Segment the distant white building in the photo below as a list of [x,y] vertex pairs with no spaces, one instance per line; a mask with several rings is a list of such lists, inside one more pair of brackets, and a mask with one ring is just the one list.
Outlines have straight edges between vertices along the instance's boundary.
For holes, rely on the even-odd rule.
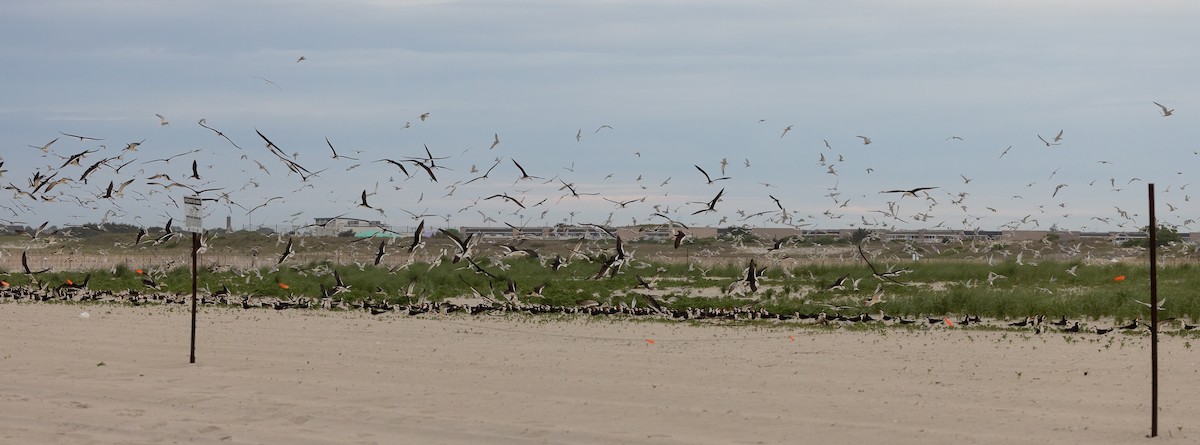
[[390,226],[380,221],[373,221],[349,218],[315,218],[314,221],[316,225],[312,231],[312,235],[317,236],[336,236],[347,231],[353,232],[355,236],[386,230],[390,230]]

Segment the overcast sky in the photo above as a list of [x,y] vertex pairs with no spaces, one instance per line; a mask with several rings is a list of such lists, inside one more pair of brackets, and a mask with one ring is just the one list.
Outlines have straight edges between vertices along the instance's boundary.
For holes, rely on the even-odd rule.
[[[1159,221],[1195,230],[1200,200],[1190,200],[1200,144],[1195,143],[1200,3],[1179,1],[847,1],[841,2],[731,1],[27,1],[6,1],[0,23],[3,92],[0,114],[4,185],[27,191],[34,172],[70,179],[34,200],[11,189],[0,195],[0,219],[34,225],[108,221],[155,227],[182,215],[184,188],[156,186],[176,181],[206,191],[206,226],[265,224],[283,227],[341,214],[411,227],[424,214],[428,225],[550,225],[561,222],[662,222],[655,209],[689,225],[908,228],[1130,230],[1146,225],[1147,182],[1157,184]],[[425,145],[436,158],[436,183],[417,164],[405,162],[411,178],[379,159],[425,158]],[[256,129],[272,140],[294,163],[319,174],[304,181],[266,148]],[[132,180],[124,195],[103,199],[107,185]],[[909,197],[881,190],[937,187]],[[728,178],[709,184],[695,166]],[[62,166],[68,156],[94,149],[76,165]],[[84,183],[78,180],[88,166],[108,158]],[[725,189],[714,211],[694,214]],[[333,159],[325,138],[343,155],[360,159]],[[536,179],[522,179],[513,159]],[[791,216],[784,222],[770,194]],[[1177,111],[1165,118],[1155,101]],[[233,142],[197,124],[202,119]],[[201,179],[188,178],[195,159]],[[136,151],[123,151],[128,143],[143,141]],[[372,210],[359,206],[364,190]],[[82,141],[59,132],[99,138]]]

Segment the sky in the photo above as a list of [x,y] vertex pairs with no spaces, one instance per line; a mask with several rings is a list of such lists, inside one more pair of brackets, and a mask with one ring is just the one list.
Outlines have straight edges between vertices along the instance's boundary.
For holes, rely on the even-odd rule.
[[[1157,220],[1193,232],[1200,205],[1189,188],[1200,160],[1196,118],[1200,4],[1182,1],[751,1],[233,1],[13,1],[0,16],[3,98],[0,102],[1,220],[6,223],[71,225],[103,221],[150,227],[183,219],[184,186],[206,190],[205,227],[264,225],[282,230],[336,215],[382,221],[399,228],[489,225],[540,226],[562,223],[630,224],[667,222],[657,212],[690,226],[1004,230],[1135,230],[1148,224],[1148,183],[1155,183]],[[64,182],[28,195],[35,172]],[[122,196],[105,197],[107,186],[131,180]],[[426,146],[434,158],[435,183],[415,161],[428,164]],[[932,187],[912,195],[883,191]],[[316,175],[290,173],[288,161]],[[73,155],[87,151],[77,165],[62,165]],[[87,168],[103,160],[85,182],[79,180]],[[381,159],[401,161],[408,174]],[[194,160],[200,179],[189,178]],[[274,142],[274,153],[257,132]]]

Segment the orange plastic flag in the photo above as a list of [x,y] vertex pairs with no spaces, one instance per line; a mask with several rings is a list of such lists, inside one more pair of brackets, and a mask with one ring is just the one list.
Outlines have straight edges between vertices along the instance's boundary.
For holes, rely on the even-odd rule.
[[143,274],[143,270],[141,269],[136,269],[136,273],[139,275],[141,275]]
[[944,320],[945,324],[949,327],[953,327],[954,325],[953,321],[952,321],[948,318],[944,318]]
[[646,339],[647,343],[650,344],[655,344],[655,341],[651,339]]
[[289,289],[289,286],[285,283],[278,283],[279,287],[283,289]]
[[10,285],[7,281],[0,281],[0,286],[7,287],[11,286]]
[[788,337],[790,341],[794,342],[795,340],[794,336],[790,336]]
[[1114,278],[1114,281],[1121,282],[1125,280],[1127,278],[1123,275],[1121,275]]
[[66,282],[69,285],[73,285],[75,284],[71,281],[73,280],[67,279]]

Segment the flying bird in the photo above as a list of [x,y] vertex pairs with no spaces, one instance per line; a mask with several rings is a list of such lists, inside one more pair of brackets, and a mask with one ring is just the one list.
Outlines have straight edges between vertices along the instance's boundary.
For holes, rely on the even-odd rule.
[[55,138],[42,146],[38,147],[40,146],[29,145],[29,147],[34,148],[40,149],[43,153],[48,153],[49,151],[50,146],[54,144],[59,138]]
[[692,215],[696,215],[702,213],[708,212],[715,211],[715,206],[722,196],[724,192],[724,188],[722,188],[716,196],[712,200],[707,203],[707,207],[692,213]]
[[[104,140],[104,138],[98,138],[78,135],[66,133],[61,131],[58,132],[65,136],[76,138],[78,138],[81,142],[85,140],[93,140],[97,141]],[[33,147],[36,148],[38,147]]]
[[[358,160],[358,158],[354,158],[346,156],[340,156],[336,151],[332,145],[329,139],[326,137],[325,139],[332,153],[332,158],[336,160],[337,159],[342,158],[354,160]],[[406,173],[407,176],[407,172]]]
[[861,136],[855,136],[862,139],[864,145],[868,145],[872,143],[872,141],[869,137],[863,136],[859,135]]
[[730,179],[729,177],[720,177],[713,180],[708,173],[698,165],[693,166],[702,173],[706,178],[707,184],[712,184],[716,181]]
[[168,120],[162,115],[156,113],[155,116],[159,118],[160,122],[160,126],[168,126],[169,124]]
[[383,258],[387,253],[385,248],[387,241],[386,237],[381,241],[378,247],[377,252],[374,259],[374,265],[378,266]]
[[515,159],[511,159],[514,164],[520,171],[521,175],[517,180],[536,179],[542,179],[541,177],[531,176],[527,174],[525,170]]
[[1157,102],[1152,102],[1156,105],[1161,109],[1162,116],[1164,117],[1168,117],[1172,115],[1174,111],[1174,109],[1169,109],[1165,106]]
[[490,149],[488,150],[496,148],[494,147],[500,144],[500,140],[498,136],[498,133],[494,133],[494,140],[492,144],[489,148]]
[[46,272],[50,270],[50,268],[46,268],[39,271],[32,271],[28,264],[27,252],[23,250],[22,254],[21,261],[24,272],[27,275],[37,275]]
[[919,187],[915,188],[906,190],[902,189],[897,189],[881,191],[880,193],[902,193],[902,196],[916,196],[916,193],[921,191],[935,189],[939,187]]
[[674,248],[677,249],[679,248],[683,241],[687,236],[686,232],[677,229],[674,238]]
[[474,233],[468,234],[466,239],[464,240],[460,238],[453,232],[448,231],[445,229],[437,229],[443,234],[450,238],[458,249],[452,260],[452,263],[458,263],[464,258],[469,259],[473,245]]
[[[414,232],[412,244],[409,246],[408,251],[411,254],[419,247],[423,244],[422,237],[422,233],[424,229],[425,223],[422,219]],[[382,245],[381,247],[381,253],[382,251]]]
[[1053,143],[1047,140],[1039,134],[1038,133],[1038,138],[1048,147],[1050,147],[1056,145],[1061,145],[1061,143]]
[[284,250],[281,255],[278,261],[277,260],[277,265],[282,264],[287,258],[293,254],[293,240],[290,236]]
[[367,199],[367,191],[364,189],[362,192],[361,197],[361,201],[359,204],[360,207],[364,207],[369,209],[373,209],[373,207],[368,204]]

